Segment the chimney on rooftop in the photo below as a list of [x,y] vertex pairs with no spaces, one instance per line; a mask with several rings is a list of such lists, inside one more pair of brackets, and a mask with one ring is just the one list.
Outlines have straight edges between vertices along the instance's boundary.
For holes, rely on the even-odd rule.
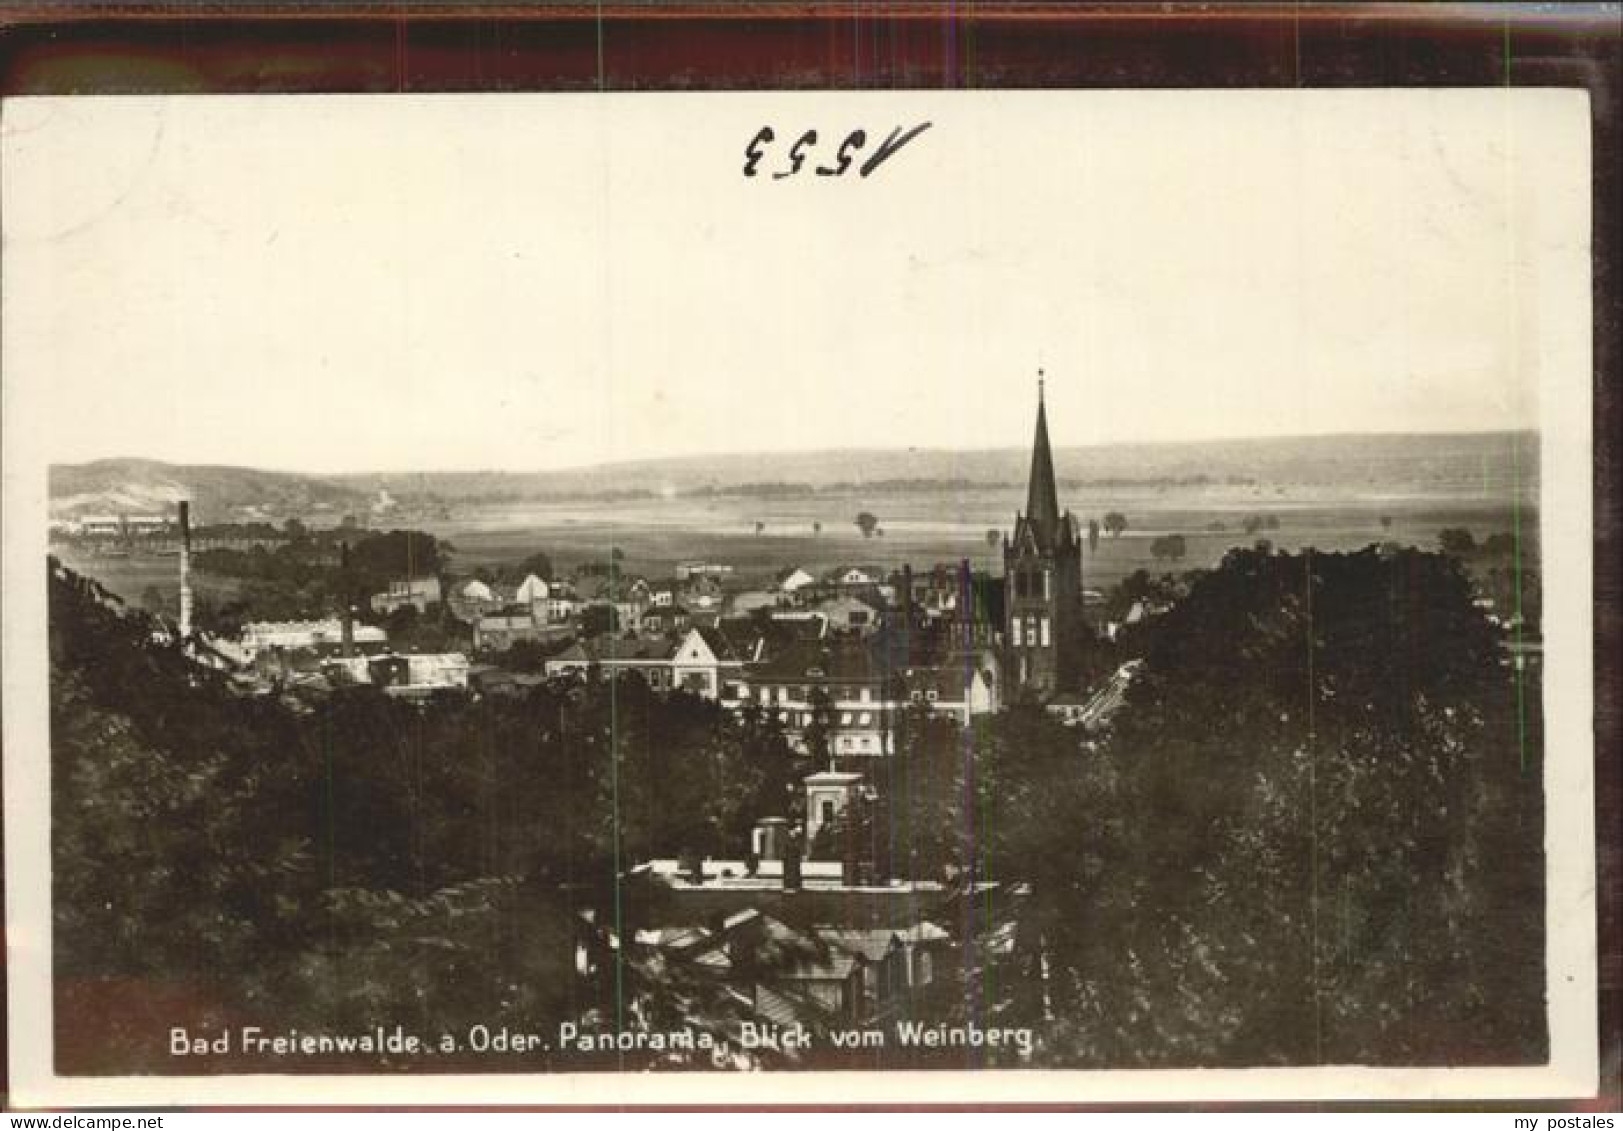
[[182,641],[189,639],[192,632],[192,593],[190,581],[190,558],[191,552],[189,510],[189,501],[181,500],[178,505],[180,541],[179,569],[180,573],[180,593],[179,634]]

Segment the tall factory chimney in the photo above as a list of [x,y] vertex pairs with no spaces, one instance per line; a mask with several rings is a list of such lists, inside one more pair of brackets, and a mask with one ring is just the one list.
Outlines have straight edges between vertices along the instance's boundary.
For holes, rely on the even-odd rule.
[[902,586],[903,592],[901,596],[903,624],[904,630],[910,634],[914,625],[914,596],[913,575],[910,562],[903,564],[902,571]]
[[351,598],[350,565],[350,555],[348,542],[340,542],[341,657],[348,659],[354,655],[354,610]]
[[178,505],[179,513],[180,548],[179,560],[180,576],[180,595],[179,634],[182,641],[189,639],[192,632],[192,594],[190,574],[191,541],[189,515],[189,501],[181,500]]

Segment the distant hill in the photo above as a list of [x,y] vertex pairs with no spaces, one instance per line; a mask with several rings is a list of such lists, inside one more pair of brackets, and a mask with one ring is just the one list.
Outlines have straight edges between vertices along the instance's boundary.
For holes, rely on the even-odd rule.
[[[1437,493],[1504,492],[1518,479],[1524,492],[1537,489],[1538,436],[1530,431],[1431,435],[1352,435],[1112,445],[1055,449],[1057,477],[1078,482],[1236,481],[1357,490],[1415,488]],[[381,488],[394,493],[430,493],[451,501],[496,495],[535,497],[617,491],[675,492],[720,491],[748,484],[792,483],[824,488],[843,483],[870,484],[894,481],[931,481],[994,485],[1024,485],[1030,467],[1028,447],[969,451],[921,449],[854,449],[771,454],[726,454],[622,462],[549,472],[424,472],[333,476],[333,480],[373,495]]]
[[53,517],[63,518],[94,514],[146,514],[168,512],[179,499],[190,499],[200,521],[222,521],[239,516],[243,508],[260,508],[275,515],[298,514],[327,509],[342,510],[364,503],[356,488],[313,476],[240,467],[172,464],[145,459],[116,458],[75,465],[53,465],[49,472],[50,511]]
[[[497,499],[548,499],[628,492],[687,494],[786,484],[815,488],[892,483],[1022,487],[1029,469],[1028,448],[968,451],[915,449],[818,451],[775,454],[738,453],[622,462],[555,471],[393,472],[317,476],[234,467],[177,465],[142,459],[112,459],[50,469],[51,511],[57,518],[97,513],[140,513],[160,510],[187,496],[204,521],[228,518],[245,508],[262,508],[275,516],[364,509],[383,492],[400,500],[428,494],[449,503]],[[1056,472],[1062,483],[1145,484],[1207,482],[1324,489],[1337,493],[1406,493],[1537,497],[1539,450],[1535,432],[1427,435],[1348,435],[1060,448],[1055,451]]]

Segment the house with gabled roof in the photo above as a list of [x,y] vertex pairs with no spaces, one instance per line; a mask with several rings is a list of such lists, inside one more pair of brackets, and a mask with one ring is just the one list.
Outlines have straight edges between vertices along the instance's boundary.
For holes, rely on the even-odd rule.
[[830,572],[827,576],[828,583],[840,588],[859,588],[879,585],[883,577],[881,571],[875,568],[856,566],[841,566]]
[[515,604],[535,605],[546,602],[551,594],[551,587],[548,582],[531,573],[527,575],[517,588],[513,598]]
[[816,578],[811,574],[801,567],[795,566],[780,570],[774,577],[774,589],[782,593],[791,595],[816,583]]
[[812,610],[822,615],[829,629],[838,632],[870,633],[880,626],[880,612],[874,605],[850,595],[840,595],[819,601],[811,606]]
[[689,629],[672,656],[672,686],[689,691],[707,699],[716,700],[720,698],[724,682],[737,676],[743,670],[744,658],[726,631],[717,626],[700,626]]
[[644,633],[672,635],[685,631],[691,624],[690,612],[682,605],[663,605],[655,604],[644,610],[638,622],[639,630]]
[[544,661],[543,670],[549,676],[588,677],[594,670],[603,676],[611,679],[623,674],[634,673],[645,679],[654,690],[666,691],[671,689],[671,658],[674,647],[664,638],[648,637],[633,638],[604,635],[588,640],[578,640],[556,656]]
[[630,672],[639,674],[657,691],[684,690],[711,701],[720,698],[724,681],[736,678],[743,668],[743,656],[724,631],[714,626],[690,627],[674,645],[667,638],[651,637],[632,638],[604,636],[588,641],[578,641],[545,663],[544,669],[549,676],[584,676],[594,669],[608,676]]

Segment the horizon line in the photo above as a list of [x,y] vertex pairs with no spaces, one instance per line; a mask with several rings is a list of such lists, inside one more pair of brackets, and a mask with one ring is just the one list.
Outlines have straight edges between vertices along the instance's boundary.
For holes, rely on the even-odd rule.
[[[648,464],[749,457],[764,459],[828,454],[847,456],[858,453],[980,454],[1027,451],[1027,445],[1012,444],[980,447],[865,446],[800,448],[784,450],[738,449],[693,453],[654,455],[550,467],[466,467],[370,468],[350,470],[318,470],[244,463],[179,460],[147,455],[111,455],[76,461],[50,461],[46,469],[79,468],[101,463],[145,462],[177,467],[229,469],[320,478],[343,478],[368,476],[455,475],[559,475]],[[1054,444],[1055,451],[1092,451],[1138,447],[1188,447],[1336,439],[1451,438],[1541,434],[1536,425],[1485,429],[1309,432],[1174,439],[1122,440],[1082,444]]]

